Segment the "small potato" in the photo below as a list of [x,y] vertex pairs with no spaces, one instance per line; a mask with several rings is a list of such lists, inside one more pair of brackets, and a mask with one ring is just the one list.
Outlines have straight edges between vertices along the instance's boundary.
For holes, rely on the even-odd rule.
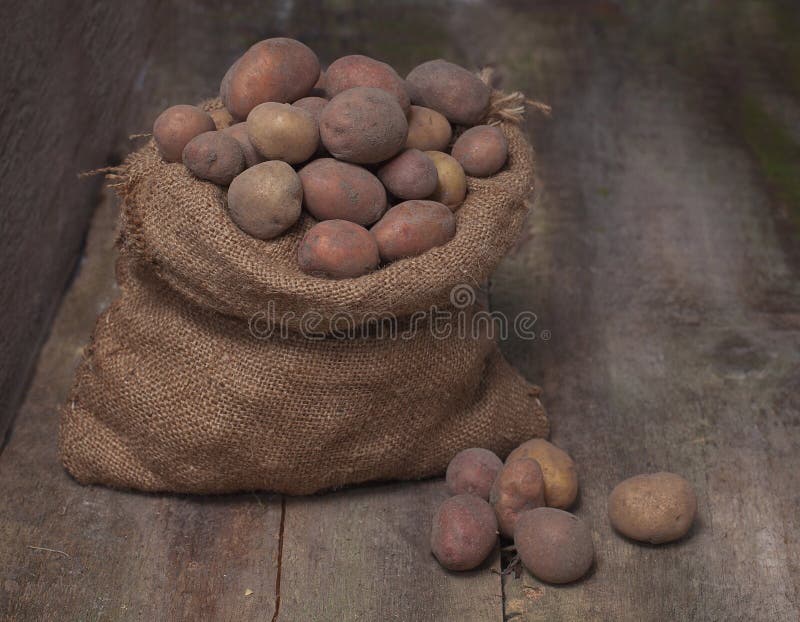
[[514,534],[514,540],[517,551],[523,564],[534,576],[543,581],[556,584],[570,583],[583,577],[591,567],[594,559],[594,548],[590,530],[582,520],[573,514],[554,508],[541,507],[521,513],[517,522]]
[[505,137],[499,128],[486,125],[479,125],[466,130],[456,141],[451,152],[452,156],[461,164],[466,174],[476,177],[488,177],[500,170],[506,161],[508,153],[508,145]]
[[451,122],[463,125],[476,125],[482,121],[487,111],[490,97],[490,89],[474,74],[459,66],[441,59],[423,63],[412,70],[406,78],[412,87],[415,99],[422,105],[440,112]]
[[539,464],[544,475],[545,493],[545,501],[548,506],[565,509],[571,506],[577,497],[578,487],[577,469],[573,460],[566,452],[546,440],[537,438],[527,441],[511,452],[506,461],[506,465],[517,459],[528,458],[536,460]]
[[692,525],[697,509],[697,500],[692,487],[687,480],[677,474],[666,472],[660,472],[634,476],[618,484],[609,496],[608,505],[608,513],[612,526],[623,535],[636,540],[657,544],[676,540],[684,536]]
[[437,169],[437,186],[435,190],[430,196],[431,200],[438,201],[446,205],[454,212],[466,198],[467,186],[465,173],[458,161],[448,154],[436,151],[426,151],[426,155],[430,157]]
[[488,501],[491,487],[498,474],[503,467],[503,463],[498,456],[489,450],[481,448],[470,448],[461,451],[452,459],[448,465],[446,473],[446,482],[447,488],[451,495],[466,494],[472,494]]
[[400,203],[388,210],[384,216],[373,226],[371,230],[376,239],[382,261],[388,262],[407,257],[417,256],[432,248],[445,244],[454,237],[456,226],[455,218],[449,208],[439,202],[423,200],[411,200]]
[[389,192],[401,199],[422,199],[431,195],[436,189],[438,181],[438,175],[436,167],[430,157],[416,149],[410,149],[402,152],[386,163],[378,171],[378,177]]
[[290,164],[294,164],[306,161],[316,152],[319,142],[319,131],[317,122],[311,113],[292,105],[272,102],[257,105],[247,117],[247,131],[251,142],[257,151],[268,160],[281,160]]
[[313,161],[300,170],[299,176],[303,185],[305,208],[319,221],[337,219],[350,221],[362,225],[369,225],[377,221],[387,209],[387,196],[383,186],[374,175],[362,167],[330,158],[321,158]]
[[209,114],[214,121],[216,129],[220,130],[228,128],[235,123],[235,121],[229,111],[223,107],[209,111]]
[[236,119],[244,120],[256,105],[266,102],[292,102],[309,94],[320,75],[320,65],[317,57],[311,49],[298,41],[286,38],[273,38],[258,42],[249,48],[247,52],[232,65],[223,78],[220,89],[220,96],[225,106]]
[[408,117],[408,132],[405,149],[418,149],[424,151],[445,151],[452,137],[452,128],[449,121],[437,111],[424,107],[412,105]]
[[343,220],[326,220],[315,225],[305,234],[298,248],[298,261],[301,271],[314,276],[338,279],[359,277],[375,270],[379,264],[379,257],[376,243],[369,231],[357,224]]
[[190,140],[203,133],[216,130],[214,121],[210,115],[196,106],[184,105],[177,105],[166,109],[157,118],[153,127],[153,136],[157,147],[163,158],[169,162],[181,162],[183,151]]
[[228,185],[245,167],[245,159],[244,154],[238,142],[233,138],[220,131],[212,131],[201,134],[190,141],[184,149],[182,159],[185,166],[197,177],[221,185]]
[[246,167],[248,168],[264,161],[263,157],[253,146],[249,138],[247,131],[247,125],[244,121],[225,128],[222,132],[234,138],[239,144],[244,154]]
[[539,465],[535,460],[527,459],[519,459],[503,467],[493,484],[490,493],[489,501],[495,511],[497,517],[501,535],[507,538],[512,538],[514,534],[514,528],[520,515],[525,511],[544,506],[544,483],[542,471]]
[[381,162],[390,158],[399,152],[405,143],[408,127],[404,112],[393,96],[383,90],[369,87],[356,87],[343,92],[335,96],[321,112],[319,128],[321,139],[326,148],[335,158],[361,164]]
[[431,533],[431,551],[442,566],[448,570],[462,571],[474,569],[483,563],[493,551],[497,543],[497,521],[491,507],[485,500],[470,494],[461,494],[446,499],[439,508],[434,518]]
[[349,55],[340,58],[333,62],[326,71],[324,84],[327,96],[331,98],[346,90],[356,87],[372,87],[381,89],[391,94],[398,102],[404,112],[408,112],[410,105],[410,100],[404,81],[390,65],[362,55]]
[[270,161],[258,164],[246,170],[235,178],[229,187],[228,196],[228,206],[231,217],[235,224],[247,234],[260,239],[271,239],[277,237],[296,223],[301,213],[302,197],[302,186],[298,176],[289,164],[281,161]]

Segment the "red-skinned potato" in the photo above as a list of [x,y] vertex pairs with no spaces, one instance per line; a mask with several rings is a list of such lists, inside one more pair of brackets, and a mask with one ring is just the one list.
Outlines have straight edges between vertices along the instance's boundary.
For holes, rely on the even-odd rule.
[[438,179],[437,168],[429,156],[416,149],[410,149],[402,152],[381,166],[378,172],[378,177],[389,192],[401,199],[423,199],[429,196],[436,190]]
[[369,225],[377,221],[387,209],[387,197],[383,185],[374,175],[362,167],[330,158],[320,158],[311,162],[298,172],[304,189],[304,206],[318,220],[346,220],[362,225]]
[[327,96],[331,98],[346,90],[356,87],[372,87],[381,89],[386,91],[396,98],[404,112],[408,112],[410,104],[409,98],[404,81],[390,65],[362,55],[349,55],[340,58],[333,62],[326,71],[324,84]]
[[434,110],[420,106],[412,105],[408,116],[408,133],[405,148],[410,149],[418,149],[422,151],[445,151],[450,142],[452,135],[452,127],[447,119],[440,113]]
[[250,141],[247,131],[247,126],[245,122],[240,122],[223,129],[222,132],[234,138],[239,144],[244,154],[246,167],[248,168],[264,161],[264,158],[257,151]]
[[439,508],[434,518],[431,533],[431,550],[441,565],[446,569],[460,571],[471,570],[481,565],[493,551],[497,542],[497,522],[492,508],[485,500],[470,494],[461,494],[446,499]]
[[169,162],[178,162],[182,160],[183,151],[189,141],[202,133],[216,130],[214,121],[208,113],[195,106],[185,105],[177,105],[166,109],[157,118],[153,127],[153,135],[157,148],[164,159]]
[[182,156],[183,164],[197,177],[221,185],[228,185],[245,167],[245,160],[243,152],[238,142],[233,138],[220,131],[210,131],[199,135],[192,139],[185,147]]
[[309,94],[320,75],[320,65],[317,57],[311,49],[298,41],[286,38],[272,38],[257,43],[250,47],[246,53],[233,64],[223,78],[220,89],[220,96],[225,106],[235,118],[241,120],[246,119],[251,110],[259,104],[266,102],[292,102]]
[[467,191],[467,185],[465,173],[459,162],[446,153],[435,151],[424,152],[433,162],[437,170],[437,184],[436,188],[429,198],[447,205],[451,210],[455,211],[465,199]]
[[439,202],[423,200],[409,200],[392,207],[371,230],[377,242],[381,259],[388,262],[407,257],[417,256],[433,248],[447,243],[455,234],[456,225],[455,218],[449,208]]
[[309,159],[317,150],[319,143],[319,132],[317,122],[310,112],[292,105],[273,102],[267,102],[254,107],[246,119],[247,131],[251,142],[257,151],[268,160],[280,160],[292,164],[300,163]]
[[302,109],[311,114],[318,123],[319,121],[322,110],[327,104],[329,100],[325,98],[316,96],[310,96],[299,99],[292,104],[292,105]]
[[357,224],[343,220],[327,220],[314,225],[304,236],[298,248],[298,262],[301,270],[310,275],[334,279],[355,278],[375,270],[379,264],[379,257],[376,243],[369,231]]
[[502,468],[494,482],[490,492],[489,501],[496,513],[500,532],[504,537],[509,538],[513,537],[515,525],[521,513],[544,505],[544,482],[541,468],[536,461],[528,459],[520,459],[508,464]]
[[298,176],[289,164],[275,160],[261,163],[247,169],[234,179],[228,190],[228,207],[231,218],[238,227],[247,234],[260,239],[271,239],[277,237],[297,222],[301,212],[302,198],[302,186]]
[[466,494],[472,494],[488,501],[492,485],[503,466],[502,460],[490,450],[479,448],[470,448],[461,451],[449,462],[446,472],[446,486],[451,495]]
[[501,130],[496,127],[485,125],[473,127],[465,131],[456,141],[451,152],[452,156],[461,164],[466,174],[476,177],[488,177],[500,170],[506,162],[508,151],[507,141]]
[[423,106],[436,110],[444,115],[451,122],[463,125],[474,125],[481,122],[487,112],[491,90],[475,75],[462,67],[441,59],[423,63],[412,70],[405,79],[412,85],[415,99]]

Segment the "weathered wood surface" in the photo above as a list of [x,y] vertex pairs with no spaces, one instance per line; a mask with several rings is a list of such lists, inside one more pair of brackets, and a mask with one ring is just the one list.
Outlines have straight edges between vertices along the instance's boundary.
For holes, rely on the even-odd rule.
[[[498,577],[498,556],[478,572],[452,576],[440,569],[427,551],[428,521],[444,493],[441,481],[373,486],[287,502],[269,495],[210,498],[151,496],[80,487],[61,471],[56,458],[56,407],[67,394],[73,368],[96,315],[112,296],[113,208],[107,203],[99,209],[83,267],[61,309],[10,440],[0,456],[0,619],[149,619],[270,620],[280,571],[280,620],[797,620],[800,615],[800,475],[800,248],[797,225],[800,124],[794,50],[782,30],[798,21],[782,2],[744,2],[721,15],[714,4],[678,9],[663,1],[627,9],[608,2],[459,4],[455,11],[440,3],[321,6],[238,4],[235,10],[186,0],[161,7],[159,32],[141,87],[153,93],[150,110],[209,94],[237,48],[276,31],[304,37],[327,60],[347,51],[374,54],[407,69],[419,60],[441,54],[466,63],[496,62],[510,85],[555,106],[552,120],[534,117],[528,125],[539,156],[540,191],[526,233],[494,278],[493,307],[510,314],[529,309],[539,315],[537,341],[507,340],[502,348],[527,377],[543,385],[556,440],[578,461],[582,487],[576,513],[592,524],[598,563],[588,578],[572,586],[548,587],[529,575]],[[605,517],[605,497],[616,482],[636,472],[673,469],[693,481],[699,496],[699,520],[687,540],[660,547],[637,545],[613,534]],[[387,37],[387,22],[411,34],[405,39]]]

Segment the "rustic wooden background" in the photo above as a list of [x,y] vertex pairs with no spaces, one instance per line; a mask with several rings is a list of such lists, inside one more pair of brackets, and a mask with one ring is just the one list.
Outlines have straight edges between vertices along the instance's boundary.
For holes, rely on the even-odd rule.
[[[4,4],[0,48],[9,79],[2,105],[0,177],[3,310],[2,405],[10,413],[78,252],[89,213],[95,213],[80,268],[65,296],[0,459],[0,620],[198,620],[429,621],[516,620],[799,620],[800,610],[800,16],[790,0],[698,1],[426,2],[209,2],[173,0],[122,4],[14,2]],[[441,55],[473,67],[496,64],[508,86],[554,106],[550,121],[533,114],[527,126],[538,155],[538,189],[526,232],[494,278],[493,307],[511,314],[527,309],[537,313],[537,341],[504,341],[504,352],[529,379],[542,385],[553,424],[553,440],[576,457],[582,492],[576,512],[592,525],[598,561],[586,580],[564,588],[544,585],[527,574],[502,576],[499,551],[481,570],[459,575],[443,572],[427,552],[429,521],[444,493],[442,481],[368,486],[302,500],[258,494],[206,498],[128,493],[78,486],[59,468],[56,452],[57,412],[97,313],[112,299],[116,202],[94,182],[76,182],[76,172],[112,163],[132,147],[127,134],[146,130],[161,107],[212,95],[227,65],[252,41],[279,34],[300,37],[326,61],[354,51],[377,56],[406,71],[422,60]],[[699,518],[688,539],[661,548],[636,544],[614,535],[605,517],[605,499],[614,483],[636,472],[671,469],[693,481],[699,496]]]

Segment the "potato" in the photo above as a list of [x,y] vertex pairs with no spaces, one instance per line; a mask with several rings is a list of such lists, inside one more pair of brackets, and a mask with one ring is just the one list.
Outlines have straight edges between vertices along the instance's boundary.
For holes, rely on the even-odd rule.
[[438,181],[438,175],[436,167],[430,157],[416,149],[410,149],[402,152],[386,163],[378,171],[378,177],[389,192],[401,199],[422,199],[431,195],[436,189]]
[[405,115],[394,97],[384,90],[368,87],[356,87],[343,92],[335,96],[321,112],[319,130],[322,141],[328,151],[338,159],[358,163],[376,163],[389,159],[400,151],[405,143],[408,127]]
[[181,162],[183,151],[190,140],[203,133],[216,130],[214,121],[210,115],[196,106],[184,105],[177,105],[166,109],[157,118],[153,127],[153,136],[157,147],[163,158],[169,162]]
[[315,120],[319,123],[319,121],[322,109],[326,106],[329,100],[323,97],[309,96],[296,101],[291,105],[302,109],[310,113]]
[[445,151],[452,137],[452,128],[449,121],[440,113],[428,108],[412,105],[408,117],[408,133],[405,146],[406,149],[418,149],[424,151]]
[[430,195],[430,199],[444,204],[454,211],[459,207],[466,197],[467,187],[466,178],[463,168],[453,157],[445,153],[436,151],[425,151],[426,155],[431,158],[437,170],[437,186],[434,192]]
[[254,107],[247,118],[247,131],[251,142],[257,151],[268,160],[280,160],[292,164],[306,161],[316,152],[319,142],[319,132],[317,122],[310,112],[292,105],[273,102],[267,102]]
[[472,494],[488,500],[491,487],[497,475],[503,467],[503,463],[498,456],[489,450],[481,448],[470,448],[461,451],[449,462],[446,472],[446,482],[447,488],[451,495],[466,494]]
[[228,196],[228,207],[231,218],[238,227],[251,236],[262,239],[271,239],[277,237],[297,222],[301,212],[302,196],[302,186],[298,176],[289,164],[281,161],[270,161],[258,164],[246,170],[235,178],[229,187]]
[[368,225],[377,221],[387,209],[387,194],[377,177],[362,167],[330,158],[322,158],[312,161],[299,171],[299,176],[303,185],[305,208],[318,220],[327,220],[338,219],[350,221],[362,225]]
[[580,518],[568,512],[553,508],[542,507],[521,513],[517,522],[514,534],[514,540],[517,551],[524,566],[535,576],[542,581],[558,584],[568,583],[578,580],[588,572],[594,560],[594,549],[590,529]]
[[372,87],[381,89],[391,94],[397,101],[404,112],[408,112],[410,105],[410,100],[404,81],[390,65],[362,55],[349,55],[340,58],[333,62],[326,71],[324,85],[327,96],[331,98],[346,90],[356,87]]
[[461,494],[446,499],[439,508],[434,518],[431,533],[431,551],[444,568],[451,570],[462,571],[474,569],[483,563],[493,551],[497,542],[497,521],[491,507],[485,500],[470,494]]
[[247,126],[246,122],[240,122],[223,129],[222,132],[234,138],[239,144],[244,154],[246,167],[248,168],[264,161],[263,156],[256,151],[249,138],[247,131]]
[[538,462],[544,475],[545,493],[545,501],[548,506],[565,509],[571,506],[577,497],[578,487],[577,469],[573,460],[567,453],[544,439],[532,439],[522,444],[507,457],[506,464],[520,458],[531,458]]
[[212,118],[215,124],[216,129],[220,130],[228,128],[235,123],[235,121],[229,111],[223,107],[209,111],[209,114]]
[[512,538],[518,518],[522,512],[544,506],[544,483],[542,471],[539,465],[535,460],[527,459],[519,459],[504,466],[493,483],[490,492],[489,501],[495,511],[498,521],[500,532],[504,537]]
[[366,229],[352,222],[341,220],[326,220],[315,225],[305,234],[298,248],[298,261],[301,271],[311,275],[337,279],[358,277],[376,269],[380,263],[377,246],[373,237]]
[[272,38],[255,43],[250,49],[232,65],[223,78],[220,89],[220,96],[225,106],[235,118],[241,120],[245,119],[254,107],[265,102],[292,102],[309,94],[320,75],[320,65],[317,57],[311,49],[298,41],[286,38]]
[[388,262],[407,257],[417,256],[432,248],[446,244],[455,234],[456,222],[452,212],[444,204],[426,200],[411,200],[400,203],[388,210],[384,216],[373,226],[371,230],[377,242],[381,259]]
[[221,185],[228,185],[245,167],[245,159],[244,154],[238,142],[233,138],[220,131],[209,131],[195,137],[184,148],[182,159],[185,166],[197,177]]
[[423,63],[412,70],[406,78],[411,85],[416,100],[423,106],[436,110],[444,115],[451,122],[463,125],[476,125],[482,121],[488,109],[490,90],[476,75],[459,66],[441,59]]
[[466,174],[476,177],[486,177],[492,175],[501,169],[506,161],[508,153],[508,145],[505,137],[499,128],[486,125],[479,125],[466,130],[456,141],[451,152],[452,156],[461,164]]
[[692,487],[687,480],[676,474],[667,472],[638,475],[625,480],[617,485],[610,494],[608,502],[608,514],[612,525],[617,531],[630,538],[655,544],[673,541],[683,537],[691,527],[697,510],[697,500]]

